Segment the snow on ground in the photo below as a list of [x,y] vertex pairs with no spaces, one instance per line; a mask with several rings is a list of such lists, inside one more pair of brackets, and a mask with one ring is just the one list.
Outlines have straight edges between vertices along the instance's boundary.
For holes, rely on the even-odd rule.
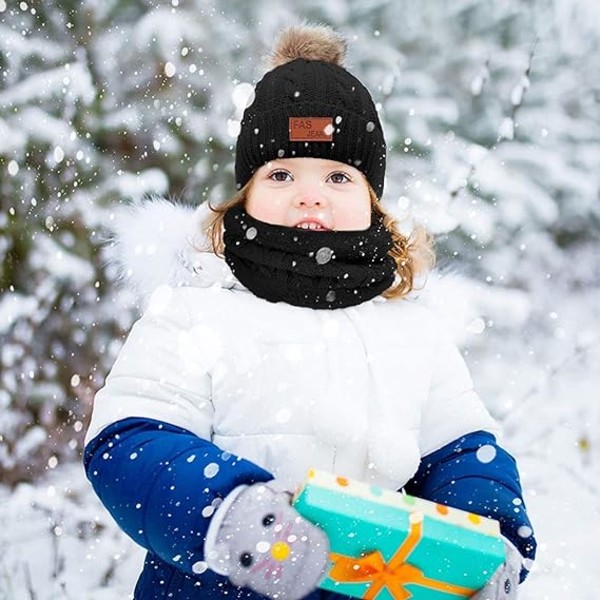
[[143,551],[120,532],[91,490],[80,465],[67,465],[57,469],[35,485],[23,484],[11,492],[0,487],[0,504],[3,508],[0,514],[0,600],[28,600],[73,599],[102,600],[125,599],[131,594],[137,573],[141,570]]
[[[537,298],[538,316],[547,312],[544,302],[554,302],[550,327],[541,326],[494,334],[472,326],[472,314],[468,315],[471,338],[463,340],[469,351],[467,357],[478,388],[492,410],[505,424],[505,444],[518,458],[529,511],[536,528],[539,550],[533,572],[520,590],[519,600],[598,600],[595,572],[597,565],[595,546],[600,526],[600,451],[597,443],[600,426],[600,409],[598,401],[600,352],[600,290],[589,290],[560,298]],[[143,560],[143,551],[121,533],[94,495],[79,464],[60,465],[35,485],[23,484],[11,491],[0,486],[0,600],[121,600],[130,597]]]

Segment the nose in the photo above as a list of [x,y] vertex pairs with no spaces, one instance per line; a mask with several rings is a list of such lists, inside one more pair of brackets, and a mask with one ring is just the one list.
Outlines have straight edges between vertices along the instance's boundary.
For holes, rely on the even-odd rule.
[[274,559],[281,562],[286,560],[290,556],[291,549],[288,544],[282,541],[278,541],[271,547],[271,554]]
[[316,186],[306,186],[299,190],[298,191],[294,198],[294,205],[298,208],[323,208],[327,203],[326,198],[320,189]]

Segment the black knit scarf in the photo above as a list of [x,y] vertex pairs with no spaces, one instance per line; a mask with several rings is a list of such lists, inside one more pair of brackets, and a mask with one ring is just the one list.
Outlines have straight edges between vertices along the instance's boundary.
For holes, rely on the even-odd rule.
[[255,219],[247,213],[241,204],[227,210],[224,219],[224,232],[225,258],[237,279],[257,296],[272,302],[282,301],[295,306],[332,309],[358,305],[380,294],[393,284],[395,272],[395,262],[388,252],[392,246],[392,240],[379,215],[372,214],[372,225],[364,231],[314,231],[269,224]]

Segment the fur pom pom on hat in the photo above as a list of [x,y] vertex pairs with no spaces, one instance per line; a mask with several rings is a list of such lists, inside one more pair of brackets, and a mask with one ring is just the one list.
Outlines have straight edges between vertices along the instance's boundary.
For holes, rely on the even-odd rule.
[[343,67],[347,50],[347,43],[345,39],[331,28],[326,26],[315,26],[305,25],[291,27],[283,31],[277,41],[275,47],[269,57],[270,68],[281,66],[298,58],[302,58],[306,60],[316,60],[331,63]]
[[373,99],[365,86],[343,67],[347,47],[345,39],[329,27],[304,25],[285,29],[279,37],[270,56],[271,68],[256,86],[253,103],[245,109],[237,142],[235,164],[236,186],[239,190],[249,181],[256,170],[271,160],[279,158],[310,157],[328,159],[348,164],[362,171],[378,197],[383,193],[386,158],[386,146],[382,128]]

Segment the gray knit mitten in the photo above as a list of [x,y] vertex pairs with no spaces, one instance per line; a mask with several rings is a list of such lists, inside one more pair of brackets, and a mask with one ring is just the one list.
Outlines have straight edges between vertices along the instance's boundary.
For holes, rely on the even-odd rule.
[[515,547],[509,542],[505,540],[506,553],[506,557],[505,561],[497,570],[492,578],[485,587],[478,591],[470,600],[517,600],[517,591],[523,559],[521,555]]
[[316,588],[325,571],[328,562],[329,544],[324,532],[304,519],[290,504],[290,493],[278,492],[268,484],[259,483],[235,489],[225,500],[213,518],[205,546],[206,561],[211,569],[228,577],[234,585],[248,588],[269,598],[280,600],[297,600],[307,595]]

